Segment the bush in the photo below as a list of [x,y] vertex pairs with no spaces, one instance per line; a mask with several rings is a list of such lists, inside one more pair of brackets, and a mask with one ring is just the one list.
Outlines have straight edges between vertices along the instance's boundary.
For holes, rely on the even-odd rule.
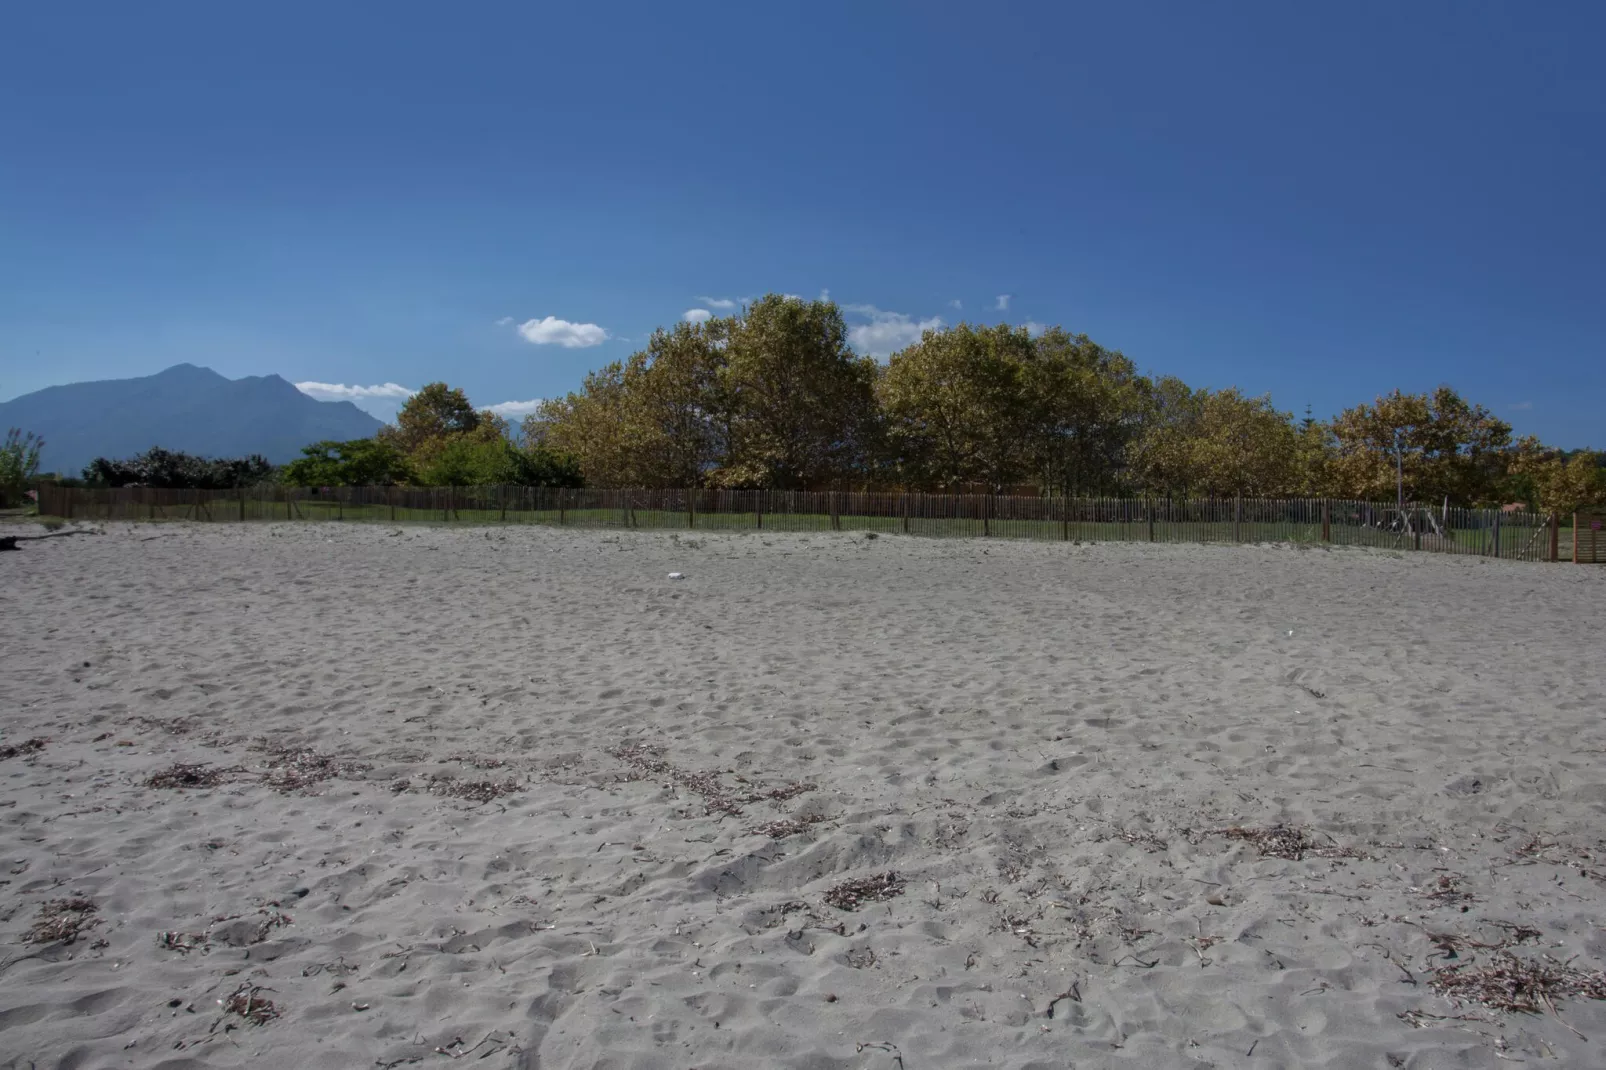
[[97,458],[84,471],[84,480],[92,485],[110,487],[140,486],[169,489],[230,489],[272,482],[275,468],[259,454],[244,458],[212,459],[154,448],[141,455],[124,460]]
[[21,503],[29,485],[38,474],[40,448],[45,443],[30,431],[25,436],[20,429],[12,428],[8,432],[0,451],[0,506],[13,506]]
[[394,485],[411,481],[412,472],[405,456],[393,442],[379,438],[344,441],[324,441],[302,448],[303,456],[285,466],[280,473],[280,481],[288,485],[308,487]]

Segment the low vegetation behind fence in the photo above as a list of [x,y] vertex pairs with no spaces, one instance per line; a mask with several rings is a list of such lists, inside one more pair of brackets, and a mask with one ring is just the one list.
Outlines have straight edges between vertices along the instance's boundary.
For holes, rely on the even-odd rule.
[[40,489],[40,513],[72,519],[222,522],[283,521],[525,523],[595,527],[696,530],[865,531],[932,536],[1019,538],[1062,541],[1139,541],[1179,543],[1300,542],[1460,554],[1525,561],[1561,561],[1577,540],[1560,533],[1572,520],[1523,511],[1412,506],[1319,499],[1107,499],[959,494],[689,490],[613,490],[516,487],[366,487],[300,488],[269,485],[235,490],[94,489],[47,487]]

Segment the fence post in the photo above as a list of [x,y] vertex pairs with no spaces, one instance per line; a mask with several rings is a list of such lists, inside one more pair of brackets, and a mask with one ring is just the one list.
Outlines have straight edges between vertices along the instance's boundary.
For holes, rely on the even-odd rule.
[[756,525],[757,529],[762,530],[763,524],[763,496],[765,492],[761,490],[756,490],[752,492],[754,497],[756,521]]
[[1559,559],[1559,513],[1553,511],[1548,518],[1549,532],[1549,560],[1556,563]]
[[1321,518],[1322,532],[1322,542],[1331,542],[1330,509],[1330,500],[1324,498],[1322,502]]
[[686,500],[688,520],[688,530],[695,530],[695,489],[688,488],[686,491]]
[[558,494],[559,506],[559,518],[560,526],[564,525],[566,521],[566,510],[567,496],[568,492],[565,490],[559,490]]
[[1147,510],[1148,541],[1155,542],[1155,510],[1153,501],[1146,502]]
[[1497,509],[1493,515],[1493,556],[1497,559],[1501,557],[1501,525],[1502,511]]
[[1573,563],[1577,564],[1581,563],[1579,535],[1580,529],[1580,515],[1576,510],[1573,516],[1573,548],[1572,559]]
[[1234,526],[1233,531],[1235,544],[1241,542],[1242,504],[1242,497],[1240,495],[1235,498],[1235,505]]
[[900,501],[902,516],[902,529],[904,534],[908,534],[910,529],[910,503],[908,491],[904,491],[900,493]]
[[506,489],[505,485],[498,485],[498,493],[500,505],[500,522],[506,523],[507,503]]
[[285,516],[287,521],[293,519],[292,514],[292,506],[289,488],[285,488],[284,492],[285,510]]

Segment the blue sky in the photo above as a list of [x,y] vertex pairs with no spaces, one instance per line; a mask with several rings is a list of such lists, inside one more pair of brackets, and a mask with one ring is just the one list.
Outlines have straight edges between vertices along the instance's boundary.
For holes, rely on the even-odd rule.
[[[1564,446],[1606,445],[1606,5],[1441,3],[805,4],[222,4],[154,2],[15,5],[0,45],[0,399],[64,381],[146,374],[185,360],[223,371],[386,391],[444,378],[483,406],[557,395],[687,312],[770,291],[830,295],[847,306],[864,349],[884,353],[936,320],[1059,323],[1195,384],[1271,393],[1281,408],[1324,415],[1391,389],[1452,384],[1518,426]],[[383,416],[395,398],[360,399]]]

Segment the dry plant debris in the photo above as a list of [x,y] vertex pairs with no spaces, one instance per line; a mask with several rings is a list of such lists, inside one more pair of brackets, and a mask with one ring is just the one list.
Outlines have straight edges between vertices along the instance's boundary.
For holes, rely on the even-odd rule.
[[1475,900],[1475,896],[1462,887],[1465,878],[1457,874],[1441,874],[1435,882],[1422,890],[1422,895],[1441,905],[1455,905],[1469,903]]
[[18,744],[0,746],[0,760],[8,759],[36,753],[43,749],[49,741],[47,737],[32,737]]
[[342,759],[310,749],[282,748],[270,748],[269,753],[268,770],[262,779],[269,787],[286,794],[338,777],[355,778],[366,772],[370,767],[363,763]]
[[447,775],[436,774],[430,777],[427,789],[431,794],[468,800],[478,803],[487,803],[502,797],[524,790],[512,777],[500,782],[487,780],[479,781],[466,781]]
[[1490,963],[1483,965],[1468,963],[1442,966],[1435,969],[1429,984],[1435,991],[1458,1004],[1474,1003],[1500,1011],[1526,1013],[1554,1012],[1558,999],[1576,996],[1606,1001],[1606,974],[1599,970],[1585,970],[1547,958],[1536,960],[1519,958],[1507,951],[1497,951]]
[[185,735],[192,731],[198,720],[193,717],[178,717],[166,719],[141,715],[137,715],[128,719],[127,723],[137,724],[142,731],[161,730],[174,735]]
[[790,799],[813,789],[813,784],[793,783],[767,790],[740,791],[724,788],[718,772],[694,772],[678,768],[664,759],[657,748],[645,744],[630,743],[609,752],[613,757],[632,767],[632,774],[627,778],[639,780],[662,775],[678,786],[703,797],[705,804],[705,813],[740,817],[744,804],[767,800],[780,801]]
[[1262,856],[1298,861],[1308,856],[1331,859],[1344,858],[1364,859],[1369,857],[1357,849],[1333,844],[1323,844],[1314,839],[1307,829],[1279,824],[1268,827],[1233,826],[1217,830],[1215,834],[1246,841],[1254,845]]
[[205,763],[176,763],[166,769],[150,774],[144,785],[151,788],[171,789],[210,788],[228,782],[232,775],[245,771],[239,767],[218,767]]
[[158,934],[158,946],[165,950],[172,950],[186,953],[192,950],[205,949],[209,938],[206,933],[189,933],[177,931],[163,931]]
[[904,893],[906,881],[895,872],[888,871],[874,876],[846,880],[834,886],[825,893],[824,900],[828,905],[847,911],[852,911],[867,903],[888,900]]
[[511,764],[509,759],[501,757],[477,755],[461,752],[447,756],[444,760],[458,762],[468,765],[481,770],[491,770],[503,768]]
[[1142,847],[1146,852],[1153,853],[1166,850],[1166,842],[1153,832],[1123,829],[1117,833],[1117,838],[1130,845]]
[[255,1025],[262,1025],[278,1017],[280,1013],[273,1001],[259,995],[263,988],[249,983],[243,983],[225,999],[219,1001],[225,1014],[234,1014]]
[[1469,948],[1484,950],[1500,950],[1538,940],[1543,936],[1542,931],[1534,927],[1508,922],[1491,922],[1490,924],[1502,930],[1506,935],[1493,942],[1484,941],[1461,933],[1432,931],[1420,926],[1434,947],[1448,959],[1457,958],[1460,951]]
[[87,898],[75,897],[66,899],[51,900],[42,905],[28,935],[29,942],[39,944],[60,942],[68,944],[73,943],[82,932],[99,924],[97,904]]
[[1556,841],[1546,841],[1542,834],[1536,834],[1515,852],[1516,857],[1511,864],[1520,865],[1529,865],[1541,863],[1575,869],[1583,876],[1598,880],[1606,880],[1606,873],[1599,868],[1591,869],[1590,865],[1597,865],[1597,857],[1585,848]]
[[779,839],[805,832],[811,826],[824,820],[821,815],[807,815],[797,819],[783,819],[748,827],[747,832],[767,836],[773,839]]
[[264,942],[273,930],[293,923],[293,918],[279,911],[263,907],[258,909],[255,916],[244,914],[215,916],[204,932],[161,931],[158,935],[158,946],[163,949],[187,953],[193,950],[209,950],[213,940],[213,933],[221,925],[250,918],[255,922],[254,927],[246,926],[237,927],[224,934],[223,941],[231,946],[250,946]]

